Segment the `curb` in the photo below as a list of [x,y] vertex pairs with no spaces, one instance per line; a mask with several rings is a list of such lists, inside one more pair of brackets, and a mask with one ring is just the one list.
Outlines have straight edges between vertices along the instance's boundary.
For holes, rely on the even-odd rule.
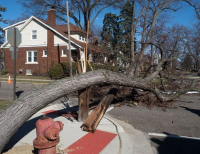
[[[132,144],[132,152],[135,154],[154,154],[154,151],[150,143],[150,141],[148,137],[148,135],[141,131],[136,129],[131,125],[125,122],[112,117],[110,115],[106,114],[106,118],[107,117],[113,121],[117,122],[122,128],[123,126],[124,132],[128,134],[128,138],[129,138]],[[125,152],[122,147],[122,151],[121,153],[123,154],[127,153],[127,148]],[[122,146],[123,148],[123,145]]]

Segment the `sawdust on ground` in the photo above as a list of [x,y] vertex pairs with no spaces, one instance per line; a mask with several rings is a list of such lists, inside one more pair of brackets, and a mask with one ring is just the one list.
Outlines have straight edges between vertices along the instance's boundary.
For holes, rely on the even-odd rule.
[[33,145],[28,144],[24,144],[19,146],[14,147],[6,152],[2,153],[3,154],[36,154],[36,151],[35,153]]
[[[38,154],[37,150],[34,150],[34,149],[33,145],[32,145],[25,143],[19,146],[14,147],[11,149],[7,151],[2,153],[3,154]],[[56,151],[57,154],[64,154],[64,152],[60,150],[59,151],[59,146],[57,146]]]

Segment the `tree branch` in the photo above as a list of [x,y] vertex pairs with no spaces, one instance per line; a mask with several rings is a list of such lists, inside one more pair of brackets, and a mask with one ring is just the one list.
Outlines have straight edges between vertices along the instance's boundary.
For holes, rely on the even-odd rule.
[[31,92],[20,98],[15,101],[9,106],[0,111],[0,139],[1,137],[0,144],[0,153],[1,153],[5,145],[19,128],[34,114],[49,104],[58,99],[69,93],[76,91],[95,85],[102,85],[100,84],[109,85],[116,85],[130,87],[143,90],[148,91],[154,94],[159,100],[164,101],[168,101],[177,97],[185,93],[190,90],[195,90],[194,86],[200,79],[193,82],[189,88],[183,89],[174,94],[169,97],[165,97],[159,89],[155,89],[150,80],[138,78],[132,78],[127,76],[123,74],[105,70],[96,70],[98,71],[93,71],[70,78],[65,78],[54,82],[37,90]]

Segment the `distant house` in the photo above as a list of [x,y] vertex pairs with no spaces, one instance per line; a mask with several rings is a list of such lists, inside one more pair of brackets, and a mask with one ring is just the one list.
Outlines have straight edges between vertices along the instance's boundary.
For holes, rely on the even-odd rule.
[[[48,12],[48,21],[43,20],[36,17],[32,16],[28,19],[4,28],[5,33],[6,35],[9,28],[14,26],[18,28],[22,35],[22,43],[19,45],[17,58],[16,63],[16,68],[17,72],[22,71],[22,74],[26,75],[30,75],[38,73],[42,74],[46,74],[49,70],[52,65],[55,64],[69,61],[68,39],[67,30],[67,25],[56,25],[56,14],[54,9],[50,9]],[[82,52],[86,45],[86,32],[80,29],[74,25],[70,23],[70,31],[71,45],[72,55],[78,54],[80,49]],[[7,38],[5,38],[5,43],[1,47],[4,53],[4,57],[5,67],[9,72],[13,73],[13,61],[11,58],[10,45],[7,41]]]

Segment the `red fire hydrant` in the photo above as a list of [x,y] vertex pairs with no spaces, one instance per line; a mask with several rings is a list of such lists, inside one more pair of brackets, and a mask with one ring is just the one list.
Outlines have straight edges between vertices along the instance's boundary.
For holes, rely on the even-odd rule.
[[59,133],[63,128],[63,123],[60,121],[55,121],[51,118],[44,115],[43,117],[36,122],[36,131],[37,137],[33,142],[34,147],[38,149],[38,154],[56,154],[56,146],[59,142],[60,140]]

